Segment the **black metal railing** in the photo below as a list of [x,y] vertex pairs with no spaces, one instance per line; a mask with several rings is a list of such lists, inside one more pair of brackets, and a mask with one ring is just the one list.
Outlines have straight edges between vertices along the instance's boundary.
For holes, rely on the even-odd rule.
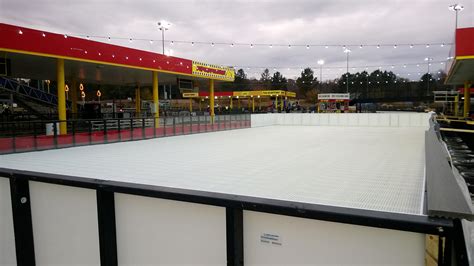
[[[139,140],[161,137],[182,135],[245,128],[250,127],[250,114],[239,114],[235,115],[217,115],[212,122],[210,116],[191,116],[148,118],[125,118],[80,120],[66,120],[20,121],[0,123],[0,154],[51,149],[87,145]],[[67,130],[67,134],[60,134],[61,126]]]

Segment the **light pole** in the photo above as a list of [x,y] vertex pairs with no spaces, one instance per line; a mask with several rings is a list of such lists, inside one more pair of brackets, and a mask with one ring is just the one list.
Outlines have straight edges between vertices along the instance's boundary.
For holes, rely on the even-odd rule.
[[159,22],[158,23],[159,30],[162,32],[162,53],[165,54],[165,31],[169,29],[171,27],[171,23],[163,20]]
[[347,64],[346,79],[346,93],[349,93],[349,55],[351,52],[351,50],[347,48],[345,50],[344,48],[344,53],[346,53],[347,57],[346,62],[347,60]]
[[451,11],[455,11],[456,16],[455,21],[455,29],[459,28],[458,27],[458,12],[463,10],[465,8],[459,4],[452,4],[454,5],[450,5],[449,8]]
[[431,61],[434,59],[432,58],[429,57],[425,58],[425,61],[427,61],[427,66],[428,70],[427,77],[427,96],[429,96],[430,82],[431,77],[430,73],[430,69]]
[[321,59],[317,61],[317,64],[320,65],[320,83],[322,89],[322,66],[324,65],[325,61]]

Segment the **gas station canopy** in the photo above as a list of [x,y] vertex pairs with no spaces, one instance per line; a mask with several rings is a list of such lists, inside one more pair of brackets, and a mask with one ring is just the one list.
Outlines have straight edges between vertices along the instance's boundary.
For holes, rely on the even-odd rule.
[[454,50],[451,51],[450,56],[450,61],[447,66],[448,71],[448,75],[445,83],[448,85],[454,85],[468,83],[472,83],[474,80],[474,28],[462,28],[456,30],[455,43]]
[[83,81],[111,84],[129,84],[133,83],[146,84],[151,84],[150,71],[157,71],[160,82],[174,81],[178,78],[194,79],[210,79],[224,81],[234,81],[234,70],[228,67],[224,67],[166,55],[85,39],[12,25],[0,23],[0,31],[2,35],[0,39],[0,57],[5,59],[5,69],[0,70],[9,76],[39,79],[54,79],[56,72],[56,59],[66,59],[65,72],[66,79],[73,78]]

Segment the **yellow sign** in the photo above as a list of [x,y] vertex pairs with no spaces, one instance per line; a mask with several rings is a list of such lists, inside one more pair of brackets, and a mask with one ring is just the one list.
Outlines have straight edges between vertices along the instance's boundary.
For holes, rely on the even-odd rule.
[[191,93],[183,93],[182,96],[184,98],[194,98],[199,97],[199,93],[195,92]]
[[291,92],[287,91],[286,94],[287,97],[296,97],[296,93],[295,92]]
[[218,66],[219,65],[214,65],[193,61],[192,70],[192,74],[195,76],[213,79],[228,81],[234,81],[235,77],[235,73],[233,68]]

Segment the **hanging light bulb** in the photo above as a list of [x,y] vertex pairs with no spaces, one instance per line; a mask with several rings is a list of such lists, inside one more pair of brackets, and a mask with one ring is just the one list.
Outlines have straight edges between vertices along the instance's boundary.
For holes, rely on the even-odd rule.
[[443,43],[442,42],[441,47],[444,47],[446,45]]
[[273,48],[273,45],[271,44],[270,43],[269,48]]
[[42,37],[46,37],[46,34],[44,33],[42,33]]
[[19,30],[18,32],[21,36],[23,34],[22,30]]
[[111,41],[111,37],[109,35],[108,39],[109,43]]
[[253,44],[250,44],[250,48],[253,48]]
[[64,34],[64,38],[68,38],[67,34]]
[[377,45],[377,49],[381,48],[380,47],[380,45]]
[[291,47],[290,43],[288,46],[288,49],[292,48]]
[[310,48],[309,45],[306,45],[306,49],[309,49]]
[[148,41],[151,43],[149,44],[153,44],[153,40]]
[[174,41],[171,41],[170,45],[174,45]]
[[393,47],[396,49],[397,47],[396,43]]
[[133,41],[131,37],[129,40],[130,43]]
[[362,49],[363,47],[363,45],[360,45],[359,48]]
[[426,48],[429,48],[430,46],[430,44],[428,44],[427,43]]
[[410,44],[410,48],[413,48],[415,46],[412,44]]
[[327,49],[328,47],[326,44],[325,48]]
[[231,43],[230,47],[233,48],[234,47],[234,43]]

